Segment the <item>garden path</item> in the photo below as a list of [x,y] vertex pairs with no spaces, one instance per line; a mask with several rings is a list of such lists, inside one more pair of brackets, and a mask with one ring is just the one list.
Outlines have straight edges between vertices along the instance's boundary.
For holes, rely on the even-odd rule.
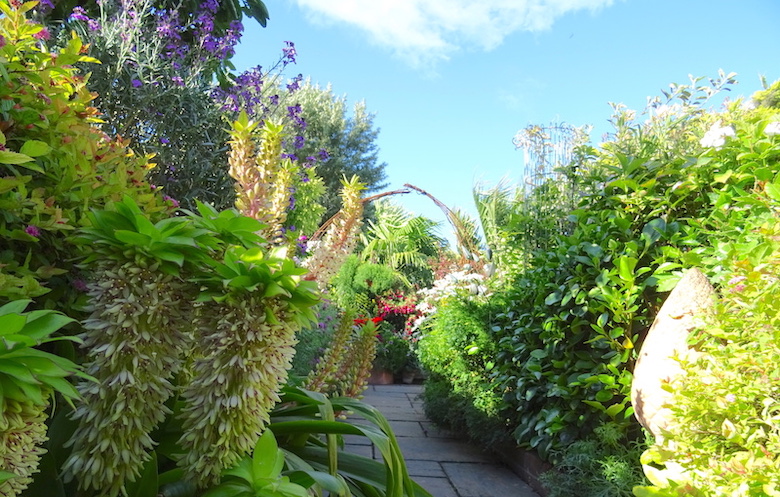
[[[404,456],[410,476],[435,497],[540,497],[523,480],[492,455],[481,450],[457,435],[437,427],[425,417],[421,397],[422,385],[369,385],[362,400],[381,411],[392,427]],[[364,437],[346,436],[345,441],[346,448],[351,452],[381,460],[381,455]]]

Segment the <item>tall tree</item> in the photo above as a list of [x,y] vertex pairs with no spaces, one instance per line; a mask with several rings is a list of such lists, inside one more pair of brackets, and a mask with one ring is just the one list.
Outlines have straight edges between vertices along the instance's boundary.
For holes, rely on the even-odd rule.
[[364,101],[356,102],[349,116],[347,111],[348,107],[346,96],[336,97],[330,85],[323,89],[307,80],[300,87],[292,100],[300,106],[302,118],[306,124],[304,133],[305,139],[300,148],[295,148],[288,144],[288,149],[303,161],[318,160],[317,172],[323,178],[327,191],[321,202],[326,208],[325,220],[340,210],[340,202],[338,194],[341,188],[342,179],[357,176],[366,186],[366,193],[376,192],[387,186],[385,170],[386,164],[379,161],[376,140],[380,130],[374,127],[374,114],[369,112]]

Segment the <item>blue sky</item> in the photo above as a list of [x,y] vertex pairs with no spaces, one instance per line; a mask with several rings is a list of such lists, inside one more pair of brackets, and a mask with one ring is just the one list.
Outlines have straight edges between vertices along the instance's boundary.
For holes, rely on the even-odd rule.
[[[267,28],[249,24],[234,61],[239,71],[256,65],[269,66],[278,58],[285,39],[296,43],[298,64],[287,68],[290,77],[300,72],[322,86],[332,84],[335,95],[346,95],[351,103],[364,99],[379,131],[379,160],[385,163],[390,190],[409,182],[430,192],[452,208],[461,208],[473,214],[472,190],[476,182],[491,186],[504,179],[514,185],[522,179],[523,155],[511,142],[516,132],[530,124],[546,124],[553,121],[592,126],[591,140],[596,144],[609,129],[610,102],[623,103],[632,109],[643,110],[648,97],[657,95],[671,83],[687,84],[689,75],[715,77],[719,69],[737,73],[738,84],[729,96],[749,95],[761,88],[759,74],[771,81],[780,78],[780,0],[265,0],[271,16]],[[443,222],[445,216],[428,200],[415,193],[394,198],[407,209]]]

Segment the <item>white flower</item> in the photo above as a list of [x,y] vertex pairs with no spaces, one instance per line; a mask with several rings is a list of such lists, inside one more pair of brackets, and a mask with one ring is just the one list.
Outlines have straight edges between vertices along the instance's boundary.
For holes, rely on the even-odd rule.
[[753,110],[757,108],[756,102],[751,99],[752,100],[743,101],[740,106],[741,109],[747,111]]
[[669,117],[673,117],[682,113],[683,107],[681,104],[674,104],[670,105],[664,104],[660,104],[651,111],[655,118],[659,119],[663,119]]
[[780,121],[776,121],[769,124],[765,127],[764,132],[768,137],[779,135],[780,133]]
[[712,127],[705,133],[704,137],[700,140],[700,144],[704,147],[711,147],[719,149],[724,145],[727,137],[735,137],[735,130],[730,126],[722,126],[721,120],[712,125]]

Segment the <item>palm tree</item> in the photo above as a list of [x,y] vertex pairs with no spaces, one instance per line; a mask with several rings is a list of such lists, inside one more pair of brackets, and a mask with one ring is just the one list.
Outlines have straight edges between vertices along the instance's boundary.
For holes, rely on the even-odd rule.
[[388,265],[400,273],[403,279],[411,286],[427,286],[433,283],[433,273],[428,263],[430,257],[435,257],[442,246],[446,245],[445,239],[438,234],[439,223],[422,216],[414,216],[406,211],[402,207],[387,200],[375,201],[376,212],[374,221],[369,220],[367,228],[361,236],[363,248],[361,256],[364,261]]

